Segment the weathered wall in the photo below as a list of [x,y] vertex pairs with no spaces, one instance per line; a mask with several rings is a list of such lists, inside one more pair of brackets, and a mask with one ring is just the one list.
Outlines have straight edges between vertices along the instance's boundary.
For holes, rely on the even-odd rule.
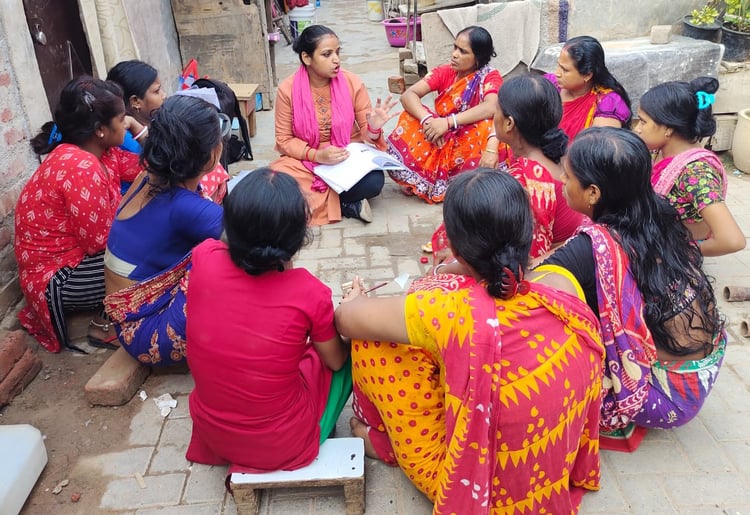
[[141,59],[155,67],[159,72],[159,76],[163,87],[168,94],[172,94],[177,89],[179,76],[182,69],[177,32],[175,26],[170,0],[127,0],[124,4],[135,42],[138,48]]
[[0,319],[17,303],[21,296],[17,278],[17,267],[13,251],[13,215],[18,196],[27,179],[38,165],[38,160],[31,150],[29,141],[43,123],[51,118],[36,62],[31,41],[23,16],[22,0],[1,0],[0,5],[0,130],[2,137],[0,148]]

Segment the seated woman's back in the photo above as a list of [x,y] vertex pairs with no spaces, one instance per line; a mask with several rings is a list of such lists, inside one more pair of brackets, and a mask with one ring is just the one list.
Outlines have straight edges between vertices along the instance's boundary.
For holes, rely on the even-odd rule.
[[108,238],[105,259],[107,270],[107,292],[113,292],[162,272],[176,263],[196,245],[207,238],[219,238],[222,228],[222,207],[200,196],[199,184],[202,177],[215,168],[221,153],[220,137],[217,111],[212,105],[200,99],[176,95],[166,100],[152,121],[149,137],[146,141],[141,159],[144,170],[136,179],[119,207]]
[[218,238],[221,233],[223,209],[191,189],[179,188],[150,194],[148,177],[145,173],[134,184],[126,195],[124,205],[120,207],[107,243],[108,265],[115,273],[136,281],[144,280],[164,270],[178,261],[198,243],[209,237]]
[[187,298],[187,337],[190,348],[190,366],[196,385],[189,399],[194,432],[186,455],[189,460],[207,464],[231,464],[234,470],[251,471],[293,470],[307,465],[317,456],[319,446],[329,434],[351,390],[350,367],[344,365],[349,353],[336,332],[330,289],[304,269],[293,269],[291,259],[308,240],[309,208],[295,180],[290,175],[261,168],[239,182],[228,197],[225,206],[225,241],[208,240],[194,249]]

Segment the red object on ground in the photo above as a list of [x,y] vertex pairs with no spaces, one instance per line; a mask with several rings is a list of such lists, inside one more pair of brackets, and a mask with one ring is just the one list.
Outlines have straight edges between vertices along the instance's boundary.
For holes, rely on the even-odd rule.
[[426,256],[424,256],[420,258],[420,262],[423,264],[427,264],[429,260]]

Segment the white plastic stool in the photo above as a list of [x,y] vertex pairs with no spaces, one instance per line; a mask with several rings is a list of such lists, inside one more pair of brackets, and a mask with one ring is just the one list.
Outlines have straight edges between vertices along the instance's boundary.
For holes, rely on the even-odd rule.
[[29,424],[17,425],[0,426],[0,491],[0,511],[2,515],[19,513],[48,460],[46,451],[41,432]]
[[362,515],[365,510],[364,442],[361,438],[336,438],[327,440],[321,445],[318,457],[308,466],[297,470],[253,474],[245,473],[232,473],[230,479],[230,487],[239,515],[257,515],[260,505],[260,489],[266,489],[282,487],[308,487],[340,485],[344,487],[344,491],[347,515]]

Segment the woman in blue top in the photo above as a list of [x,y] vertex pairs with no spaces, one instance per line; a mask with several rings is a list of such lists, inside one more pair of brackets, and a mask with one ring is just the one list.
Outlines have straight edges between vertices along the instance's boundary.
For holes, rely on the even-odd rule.
[[144,170],[136,179],[120,205],[109,235],[104,259],[106,291],[105,306],[116,327],[118,337],[128,352],[141,362],[153,365],[170,365],[185,359],[185,297],[182,285],[192,248],[207,238],[219,238],[222,231],[222,207],[200,196],[199,185],[201,178],[216,167],[222,151],[222,131],[219,116],[214,106],[195,97],[175,96],[167,99],[152,121],[141,159]]

